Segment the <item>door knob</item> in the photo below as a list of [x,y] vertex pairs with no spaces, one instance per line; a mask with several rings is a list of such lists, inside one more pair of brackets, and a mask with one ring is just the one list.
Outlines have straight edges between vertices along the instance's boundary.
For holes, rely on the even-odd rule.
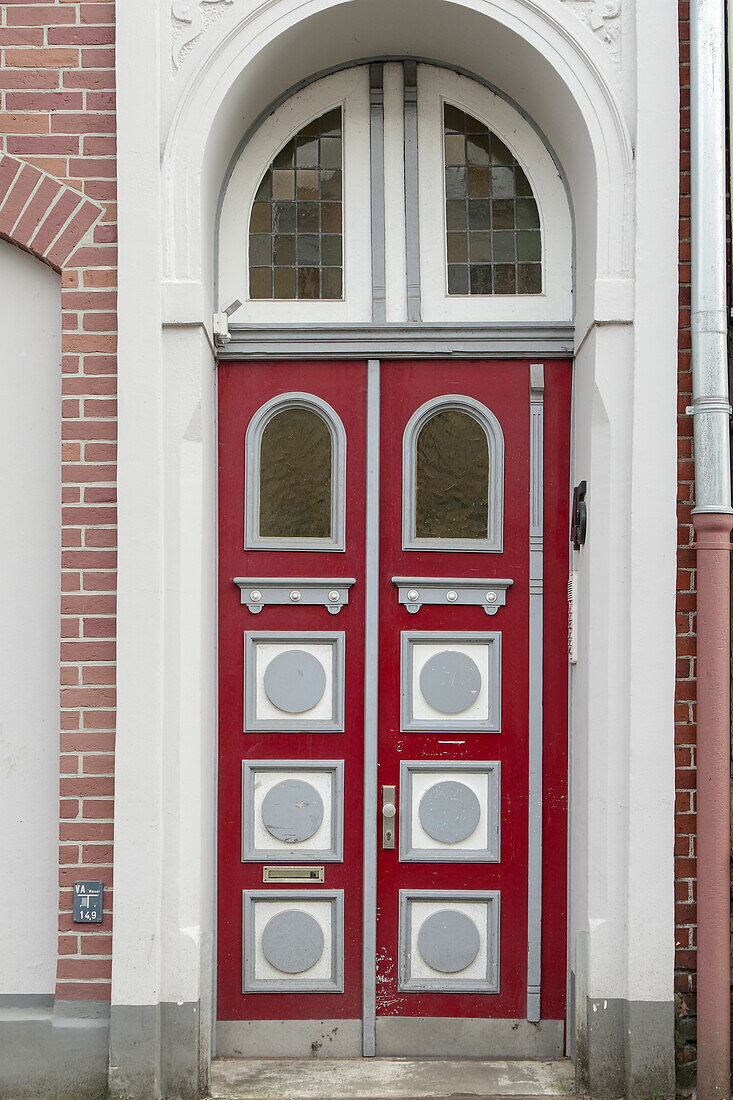
[[395,849],[397,807],[396,802],[396,785],[382,785],[382,849]]

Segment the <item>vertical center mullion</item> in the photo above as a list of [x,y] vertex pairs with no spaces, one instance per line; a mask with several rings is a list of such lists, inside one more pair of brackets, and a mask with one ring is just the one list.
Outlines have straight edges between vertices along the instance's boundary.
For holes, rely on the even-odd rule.
[[370,134],[371,212],[372,292],[372,321],[383,324],[386,320],[386,269],[385,246],[384,120],[383,63],[371,63],[370,68]]
[[419,222],[418,149],[417,82],[417,65],[415,61],[408,60],[404,64],[404,141],[405,163],[405,217],[406,239],[407,300],[408,322],[420,322],[421,316]]
[[376,1049],[376,930],[377,908],[377,803],[378,775],[377,753],[378,741],[379,583],[380,463],[380,361],[368,360],[367,371],[365,591],[364,746],[364,847],[363,890],[363,1056],[374,1056]]

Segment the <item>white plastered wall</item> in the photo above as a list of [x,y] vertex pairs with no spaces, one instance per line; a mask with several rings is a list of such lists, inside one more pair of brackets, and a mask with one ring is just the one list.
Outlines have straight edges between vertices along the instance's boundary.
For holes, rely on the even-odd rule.
[[276,0],[251,6],[236,0],[171,73],[169,5],[132,0],[119,11],[120,289],[120,468],[119,685],[113,1002],[129,1005],[206,998],[212,988],[208,957],[214,929],[215,746],[215,376],[209,335],[214,293],[213,246],[218,192],[239,138],[286,86],[330,67],[363,57],[417,55],[474,71],[522,106],[548,140],[567,176],[575,215],[577,342],[573,480],[589,480],[589,543],[576,558],[580,598],[580,661],[573,675],[569,951],[579,1004],[587,996],[671,1002],[673,958],[673,759],[676,329],[677,51],[675,7],[661,0],[624,7],[624,62],[614,68],[599,39],[561,0],[406,0],[398,6],[387,0]]
[[0,899],[0,1003],[4,995],[52,995],[55,987],[58,883],[58,682],[61,562],[60,524],[61,520],[60,430],[61,416],[61,283],[59,275],[35,258],[0,239],[0,435],[0,640],[0,834],[3,854]]

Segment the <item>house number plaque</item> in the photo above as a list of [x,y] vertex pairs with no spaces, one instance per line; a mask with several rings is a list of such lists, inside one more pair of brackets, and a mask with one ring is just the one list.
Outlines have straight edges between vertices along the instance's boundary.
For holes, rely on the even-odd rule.
[[73,921],[77,923],[101,923],[103,918],[103,883],[99,881],[76,881],[73,888]]

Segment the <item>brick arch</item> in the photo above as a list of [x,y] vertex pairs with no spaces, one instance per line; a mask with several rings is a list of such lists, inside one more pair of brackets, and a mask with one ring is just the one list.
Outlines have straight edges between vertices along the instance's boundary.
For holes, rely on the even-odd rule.
[[103,209],[75,190],[32,165],[9,155],[0,153],[0,236],[35,256],[58,271],[62,269],[87,232],[103,213]]

